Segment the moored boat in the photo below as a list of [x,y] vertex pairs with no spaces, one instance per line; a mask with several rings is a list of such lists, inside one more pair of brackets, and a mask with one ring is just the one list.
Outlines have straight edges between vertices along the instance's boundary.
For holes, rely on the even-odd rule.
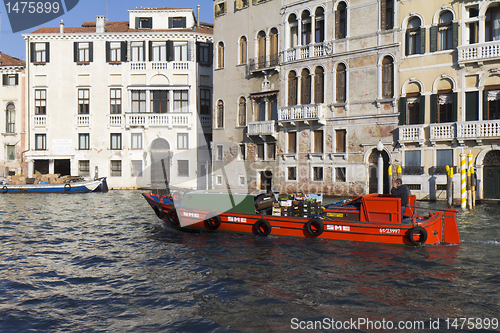
[[169,197],[155,195],[144,193],[144,196],[158,217],[176,229],[188,231],[198,230],[259,235],[264,236],[272,235],[339,240],[406,245],[438,244],[442,243],[459,244],[460,240],[456,220],[456,209],[448,209],[429,213],[425,215],[417,215],[414,196],[410,197],[410,207],[405,214],[406,219],[402,220],[400,199],[387,195],[369,194],[350,200],[323,206],[316,199],[298,198],[278,198],[259,192],[237,192],[195,191],[186,194],[181,202],[175,202]]
[[76,193],[99,192],[104,192],[108,191],[106,180],[106,176],[98,179],[90,181],[83,181],[69,182],[58,184],[47,184],[43,183],[33,184],[5,184],[1,185],[1,192],[5,194],[10,193]]

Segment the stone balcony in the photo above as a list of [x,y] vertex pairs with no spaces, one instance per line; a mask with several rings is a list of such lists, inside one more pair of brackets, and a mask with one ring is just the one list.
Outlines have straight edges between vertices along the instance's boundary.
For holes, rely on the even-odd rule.
[[165,127],[169,128],[176,127],[181,127],[192,128],[192,117],[191,113],[183,113],[164,113],[160,114],[156,113],[136,113],[114,114],[107,115],[108,123],[108,127],[120,127],[125,126],[126,128],[135,127],[142,127],[146,128],[153,127]]
[[32,116],[32,127],[35,128],[47,128],[47,115],[36,115]]
[[324,42],[320,43],[310,44],[303,46],[296,46],[292,48],[285,50],[281,52],[281,64],[284,64],[292,62],[314,58],[324,57],[332,52],[332,47],[333,47],[331,42]]
[[312,121],[316,121],[325,125],[326,121],[325,108],[325,104],[308,104],[306,105],[299,105],[282,108],[278,108],[278,123],[280,126],[288,123],[294,125],[298,122],[302,122],[307,124]]
[[275,120],[271,120],[269,121],[259,121],[249,122],[247,125],[247,136],[258,136],[263,137],[261,136],[269,135],[274,137],[277,138],[276,122]]
[[460,66],[464,66],[466,64],[476,63],[481,64],[485,61],[492,60],[500,60],[500,41],[491,41],[493,42],[480,43],[467,45],[463,45],[458,47],[458,62]]
[[137,71],[158,70],[189,70],[189,62],[130,62],[129,67],[131,71]]
[[399,134],[399,140],[400,144],[411,143],[423,144],[428,139],[432,145],[438,142],[448,142],[455,141],[459,144],[463,144],[465,140],[474,140],[479,143],[486,139],[500,139],[500,120],[490,120],[486,121],[474,121],[430,124],[410,125],[398,126]]

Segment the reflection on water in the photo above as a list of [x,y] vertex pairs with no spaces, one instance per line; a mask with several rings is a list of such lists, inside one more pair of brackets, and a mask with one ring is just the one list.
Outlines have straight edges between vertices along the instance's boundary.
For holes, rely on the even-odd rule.
[[[411,247],[306,239],[178,232],[163,226],[137,191],[64,195],[2,195],[0,239],[2,246],[0,250],[0,332],[90,332],[94,331],[147,332],[291,332],[291,319],[308,320],[367,318],[374,320],[428,320],[432,318],[480,317],[489,318],[498,316],[500,280],[497,258],[500,253],[499,206],[478,206],[472,211],[460,212],[458,216],[462,245]],[[444,209],[444,203],[418,202],[421,208]]]

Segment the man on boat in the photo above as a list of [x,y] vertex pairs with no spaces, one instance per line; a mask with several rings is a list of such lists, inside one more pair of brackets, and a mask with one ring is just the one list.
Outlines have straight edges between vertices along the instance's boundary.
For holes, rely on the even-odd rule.
[[401,222],[403,222],[404,211],[405,212],[406,211],[406,207],[408,202],[409,190],[407,186],[403,184],[402,184],[402,179],[398,178],[394,180],[393,188],[391,190],[391,195],[397,198],[401,198]]

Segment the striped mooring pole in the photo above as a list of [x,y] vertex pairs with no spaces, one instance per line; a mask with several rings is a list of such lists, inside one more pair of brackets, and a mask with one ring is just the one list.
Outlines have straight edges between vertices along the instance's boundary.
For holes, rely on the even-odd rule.
[[460,153],[460,167],[461,175],[460,179],[461,181],[461,208],[464,209],[466,208],[466,197],[467,199],[466,186],[467,181],[466,172],[467,168],[466,161],[466,153]]

